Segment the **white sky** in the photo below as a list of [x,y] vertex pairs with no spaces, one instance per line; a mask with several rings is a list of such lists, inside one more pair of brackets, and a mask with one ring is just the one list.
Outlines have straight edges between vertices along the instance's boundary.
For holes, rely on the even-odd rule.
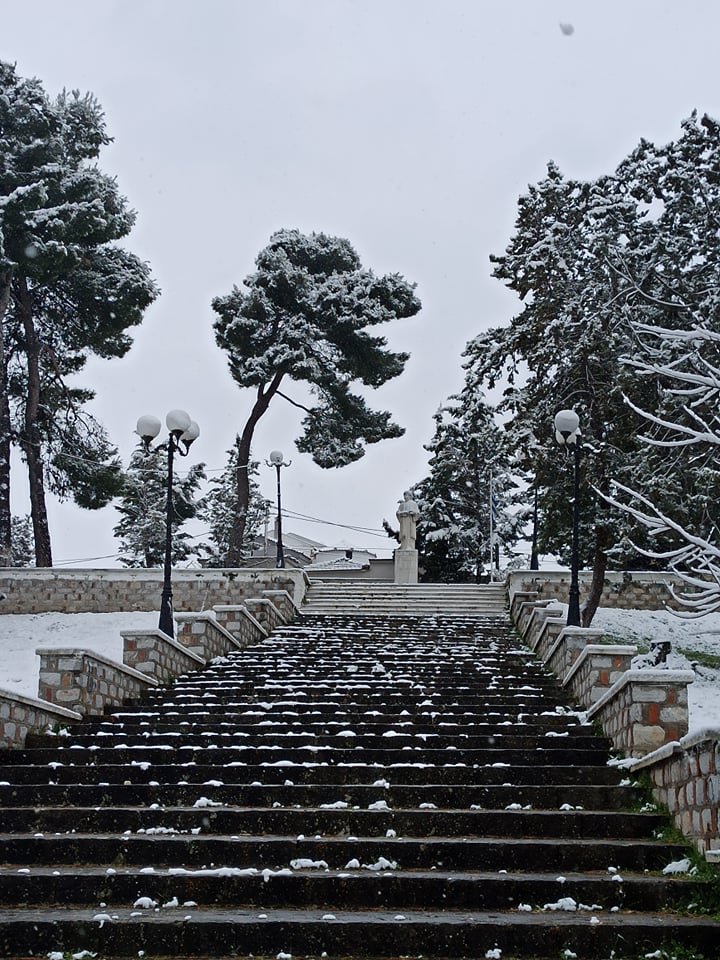
[[[278,447],[294,462],[283,474],[284,502],[289,509],[328,520],[376,528],[393,515],[404,488],[423,476],[433,411],[463,382],[459,356],[468,338],[513,316],[514,299],[490,274],[488,256],[501,253],[511,236],[518,196],[552,157],[569,176],[591,177],[612,169],[642,136],[663,143],[677,136],[680,122],[694,108],[720,117],[720,5],[714,0],[584,0],[107,0],[37,0],[23,5],[5,0],[0,5],[0,58],[16,62],[21,76],[38,76],[52,95],[64,87],[93,91],[103,105],[115,143],[100,158],[139,215],[129,246],[151,264],[162,291],[124,360],[90,362],[84,380],[98,391],[96,410],[128,461],[137,416],[184,406],[203,429],[190,457],[219,469],[250,408],[250,395],[235,388],[213,339],[210,300],[241,281],[273,231],[282,227],[331,232],[350,238],[365,264],[378,272],[398,271],[417,283],[424,311],[390,331],[391,346],[413,354],[404,375],[375,396],[407,430],[404,438],[371,447],[363,461],[339,471],[322,471],[292,448],[300,412],[279,400],[256,432],[254,456],[261,459]],[[52,504],[51,527],[56,562],[115,553],[113,508],[95,514]],[[288,528],[330,544],[340,539],[387,547],[388,540],[295,521]],[[274,496],[273,472],[262,468],[263,493]],[[24,479],[15,496],[14,513],[25,513]]]

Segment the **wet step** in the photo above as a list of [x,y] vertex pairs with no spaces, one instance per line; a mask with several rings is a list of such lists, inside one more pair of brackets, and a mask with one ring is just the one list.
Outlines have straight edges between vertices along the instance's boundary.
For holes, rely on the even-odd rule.
[[609,956],[620,942],[627,957],[645,951],[662,936],[663,941],[704,952],[710,957],[716,945],[717,924],[705,918],[652,913],[603,913],[601,918],[585,911],[527,912],[430,911],[336,910],[331,913],[322,908],[269,910],[261,915],[255,910],[192,908],[180,907],[160,911],[53,908],[21,908],[0,910],[0,923],[6,955],[25,956],[29,942],[39,951],[89,949],[116,956],[137,956],[138,948],[156,956],[196,955],[199,943],[207,954],[246,952],[254,953],[301,952],[339,956],[391,956],[404,955],[476,957],[495,949],[520,957],[557,956],[566,948],[585,956]]
[[288,859],[286,867],[230,866],[197,868],[177,867],[150,871],[127,867],[106,869],[76,866],[66,870],[36,865],[31,868],[15,864],[0,867],[0,904],[97,904],[104,903],[108,909],[129,908],[141,897],[154,901],[155,908],[176,899],[179,906],[202,898],[201,906],[236,906],[265,908],[306,907],[321,904],[328,909],[343,909],[348,903],[358,908],[434,909],[441,903],[444,909],[505,910],[524,905],[537,909],[569,897],[590,913],[623,910],[660,910],[673,898],[683,898],[688,905],[700,895],[703,886],[698,881],[618,872],[601,875],[491,872],[406,869],[384,856],[363,865],[355,855],[340,869],[329,869],[325,861],[298,856]]
[[385,834],[390,828],[403,836],[427,836],[442,835],[467,836],[580,838],[584,837],[625,838],[640,837],[663,828],[666,819],[657,814],[614,811],[472,810],[410,809],[386,809],[382,806],[363,810],[349,807],[319,808],[243,808],[220,805],[202,794],[191,807],[119,807],[115,806],[75,807],[4,807],[3,827],[10,832],[66,832],[70,830],[113,832],[160,826],[186,831],[197,829],[230,834],[261,834],[265,833],[351,835]]
[[489,956],[592,960],[644,956],[670,944],[707,950],[720,940],[720,925],[689,914],[690,902],[705,902],[706,889],[700,877],[663,875],[663,869],[687,855],[684,846],[663,840],[666,821],[608,758],[608,742],[594,733],[560,687],[500,619],[306,617],[258,644],[60,735],[31,737],[25,749],[0,759],[0,957],[88,949],[106,957],[270,956],[366,958]]
[[17,763],[2,769],[5,785],[56,783],[61,784],[81,783],[86,784],[146,783],[153,781],[168,785],[182,781],[200,786],[222,777],[223,784],[246,784],[257,782],[267,785],[282,784],[290,777],[294,784],[372,784],[381,778],[393,784],[447,785],[488,786],[495,784],[571,786],[575,785],[602,786],[630,785],[630,780],[604,763],[594,766],[534,767],[514,766],[501,762],[483,767],[458,765],[434,766],[423,763],[402,763],[391,766],[356,762],[331,765],[279,761],[251,767],[244,763],[225,764],[220,772],[216,765],[194,762],[179,764],[134,760],[129,764],[67,764],[55,760],[43,765]]
[[184,779],[176,783],[108,784],[0,785],[0,803],[3,807],[65,805],[73,807],[88,806],[148,806],[153,803],[176,807],[192,807],[200,794],[211,799],[213,804],[236,807],[319,807],[343,804],[347,807],[369,808],[372,804],[383,802],[393,809],[429,809],[435,807],[451,811],[472,809],[495,810],[522,807],[547,810],[569,809],[624,810],[640,803],[641,793],[631,787],[503,785],[461,786],[442,784],[397,785],[382,777],[370,784],[290,784],[271,786],[260,783],[226,784],[216,778],[201,784],[188,784]]
[[214,869],[234,868],[283,869],[298,858],[327,863],[333,869],[343,869],[352,858],[363,864],[379,865],[382,860],[399,864],[403,869],[510,871],[545,871],[551,862],[558,875],[583,871],[611,877],[610,868],[617,870],[624,879],[626,872],[659,872],[670,863],[680,861],[686,853],[684,846],[646,838],[566,838],[559,845],[556,838],[451,836],[440,834],[422,837],[387,836],[388,830],[379,828],[375,836],[348,834],[338,836],[209,834],[209,823],[182,831],[177,826],[149,825],[125,833],[85,832],[75,829],[66,833],[26,833],[0,834],[1,862],[19,865],[45,865],[104,864],[110,870],[132,865],[144,868],[149,874],[159,874],[173,866]]

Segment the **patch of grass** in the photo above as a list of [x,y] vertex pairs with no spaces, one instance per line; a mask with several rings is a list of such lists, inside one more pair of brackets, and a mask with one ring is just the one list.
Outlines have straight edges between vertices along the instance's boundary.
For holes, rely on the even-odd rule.
[[677,647],[678,651],[691,660],[696,662],[702,666],[713,669],[720,669],[720,654],[715,654],[704,651],[693,650],[685,647]]

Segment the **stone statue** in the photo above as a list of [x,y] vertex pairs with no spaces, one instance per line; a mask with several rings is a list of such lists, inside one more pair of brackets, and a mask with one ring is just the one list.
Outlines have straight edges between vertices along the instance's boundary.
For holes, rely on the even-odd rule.
[[400,550],[414,550],[416,539],[416,528],[417,520],[420,514],[419,508],[417,504],[413,499],[411,491],[405,491],[396,513],[397,518],[400,526]]

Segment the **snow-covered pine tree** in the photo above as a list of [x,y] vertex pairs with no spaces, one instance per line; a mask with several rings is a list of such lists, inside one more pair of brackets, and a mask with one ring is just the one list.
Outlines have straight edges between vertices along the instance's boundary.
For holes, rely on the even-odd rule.
[[[403,429],[393,423],[389,411],[373,411],[359,393],[352,392],[356,383],[375,388],[402,373],[408,354],[389,351],[386,338],[369,334],[368,328],[415,315],[421,307],[413,286],[396,273],[378,277],[364,267],[348,240],[319,233],[304,235],[296,230],[280,230],[256,258],[256,271],[243,281],[244,291],[235,286],[230,294],[213,300],[212,306],[218,317],[214,325],[217,343],[227,353],[231,374],[240,387],[255,389],[255,401],[240,435],[237,511],[226,562],[230,567],[240,563],[250,494],[248,474],[243,465],[250,462],[254,430],[273,399],[280,396],[305,411],[298,450],[311,453],[315,462],[325,468],[344,466],[364,456],[364,445],[402,435]],[[286,382],[307,385],[310,393],[309,406],[287,396],[283,389]]]
[[[163,566],[165,547],[167,491],[167,452],[163,445],[147,450],[142,444],[133,452],[128,470],[124,477],[123,492],[116,506],[121,518],[112,531],[120,541],[121,562],[130,567],[159,567]],[[172,522],[173,540],[172,563],[177,564],[196,554],[198,549],[182,526],[197,515],[199,506],[198,492],[205,475],[205,464],[193,464],[186,472],[175,471],[173,478],[173,517]]]
[[491,567],[490,546],[490,513],[491,485],[495,509],[493,522],[498,541],[508,552],[516,538],[516,523],[506,508],[513,482],[507,470],[507,455],[502,431],[494,421],[492,410],[477,392],[465,390],[436,412],[434,437],[424,448],[431,453],[428,476],[416,487],[416,496],[421,512],[418,524],[418,545],[424,580],[428,582],[454,582],[478,580]]
[[[114,243],[128,235],[135,219],[113,178],[103,175],[95,164],[101,147],[109,142],[101,109],[93,96],[67,92],[50,101],[38,81],[22,81],[12,66],[0,62],[0,321],[2,325],[4,369],[0,369],[0,419],[8,419],[7,436],[21,447],[28,469],[37,565],[52,565],[52,555],[45,503],[45,480],[61,495],[72,495],[83,506],[102,506],[117,492],[116,453],[99,424],[81,408],[94,392],[69,388],[68,379],[81,370],[89,355],[122,356],[132,344],[126,329],[140,322],[145,309],[158,294],[145,263]],[[53,453],[78,439],[88,455],[81,471],[82,453],[75,460]],[[9,469],[4,447],[0,449],[0,492]],[[0,503],[0,528],[6,508]]]
[[10,566],[17,567],[29,567],[34,565],[34,549],[32,523],[30,515],[12,517],[12,561]]
[[622,478],[632,467],[638,448],[633,411],[624,403],[623,394],[634,389],[628,370],[620,362],[632,345],[632,331],[625,312],[618,306],[619,279],[611,264],[620,256],[633,263],[642,253],[636,244],[628,253],[628,238],[635,237],[638,215],[637,204],[620,181],[610,176],[588,183],[565,179],[555,165],[550,163],[546,178],[520,198],[516,231],[504,255],[493,258],[494,274],[518,294],[525,304],[509,325],[482,333],[466,348],[468,384],[480,389],[505,382],[508,388],[498,408],[510,421],[508,438],[518,459],[529,431],[539,440],[534,463],[543,522],[541,533],[545,551],[561,552],[570,542],[571,472],[553,438],[553,415],[562,407],[575,407],[580,417],[583,436],[582,531],[583,560],[592,566],[593,580],[583,611],[583,622],[589,625],[600,597],[610,549],[621,539],[616,512],[595,495],[593,490],[608,491],[612,479]]
[[[209,567],[223,567],[230,547],[230,541],[238,510],[237,483],[240,438],[236,437],[236,444],[227,451],[227,465],[219,476],[210,480],[211,491],[202,499],[198,516],[209,525],[209,543],[202,543],[200,550],[200,564]],[[252,461],[248,466],[250,496],[244,530],[244,539],[242,547],[243,556],[247,556],[255,539],[263,528],[268,513],[268,502],[261,495],[257,481],[258,461]]]

